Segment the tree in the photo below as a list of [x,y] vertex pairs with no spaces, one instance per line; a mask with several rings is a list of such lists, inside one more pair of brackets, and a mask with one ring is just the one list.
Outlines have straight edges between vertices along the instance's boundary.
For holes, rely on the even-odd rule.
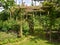
[[[16,21],[20,21],[18,23],[20,27],[19,26],[19,30],[17,30],[17,35],[18,37],[22,37],[22,20],[23,22],[22,18],[23,14],[24,10],[23,12],[24,9],[21,9],[20,6],[16,6],[15,1],[13,0],[1,0],[1,2],[3,6],[1,6],[5,9],[4,10],[9,12],[10,18],[8,19],[12,19],[12,18],[16,20]],[[5,15],[6,11],[5,13],[2,15]]]
[[22,37],[23,35],[23,31],[22,33],[23,27],[23,25],[22,27],[24,19],[23,18],[25,12],[25,8],[21,8],[20,6],[16,6],[15,8],[15,5],[13,9],[15,10],[11,13],[13,14],[12,17],[17,21],[20,26],[19,30],[17,30],[17,35],[18,37]]
[[35,2],[35,7],[36,5],[36,0],[34,0]]
[[55,10],[55,4],[51,2],[44,2],[43,4],[43,8],[47,13],[48,17],[49,15],[50,24],[49,28],[50,32],[50,42],[51,40],[51,34],[52,26],[54,25],[55,19],[56,17],[54,16],[56,16],[54,12]]
[[15,1],[13,0],[1,0],[2,6],[4,9],[8,9],[12,6],[15,5]]
[[32,1],[31,5],[33,6],[33,0]]
[[14,4],[15,6],[15,1],[13,0],[2,0],[0,1],[2,5],[2,8],[3,6],[4,10],[8,10],[9,13],[10,11],[10,19],[11,17],[11,9],[10,9]]

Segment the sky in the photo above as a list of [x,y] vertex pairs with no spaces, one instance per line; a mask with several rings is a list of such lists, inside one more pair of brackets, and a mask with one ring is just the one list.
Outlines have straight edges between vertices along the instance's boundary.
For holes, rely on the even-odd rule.
[[3,7],[0,7],[0,13],[3,9],[4,11]]
[[[31,4],[31,0],[23,0],[24,3],[25,1],[25,5],[26,5],[30,6]],[[17,0],[17,4],[19,4],[20,3],[21,5],[21,0]],[[36,2],[37,5],[39,5],[39,2]]]
[[[23,2],[25,2],[25,5],[30,6],[32,1],[30,0],[23,0]],[[16,0],[18,1],[14,0],[18,3],[16,4],[21,4],[21,2],[22,0]],[[0,6],[0,13],[3,9],[2,6],[1,8]],[[36,5],[39,5],[39,2],[36,2]],[[33,3],[35,3],[34,1]]]
[[[22,0],[26,3],[24,4],[30,6],[31,4],[31,0]],[[18,3],[16,4],[21,4],[21,0],[16,0],[18,1],[14,0]],[[3,10],[2,6],[1,8],[0,6],[0,12]]]
[[[31,4],[31,0],[22,0],[26,3],[24,4],[30,5]],[[18,0],[17,2],[19,5],[19,1],[21,4],[21,0]]]

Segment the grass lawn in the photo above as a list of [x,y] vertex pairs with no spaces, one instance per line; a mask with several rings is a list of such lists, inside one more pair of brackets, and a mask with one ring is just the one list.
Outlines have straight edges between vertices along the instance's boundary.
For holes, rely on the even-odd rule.
[[31,38],[22,43],[18,44],[21,45],[60,45],[59,43],[51,43],[46,40],[45,40],[38,38],[34,38],[36,37],[32,38],[31,36]]
[[4,32],[0,32],[0,45],[60,45],[60,43],[52,42],[51,44],[49,41],[36,36],[31,36],[20,38],[14,37],[17,35],[13,36],[12,34],[8,34]]

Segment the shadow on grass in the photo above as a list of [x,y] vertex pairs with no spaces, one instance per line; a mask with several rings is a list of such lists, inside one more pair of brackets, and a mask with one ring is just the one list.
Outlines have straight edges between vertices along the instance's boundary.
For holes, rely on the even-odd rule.
[[[44,38],[36,36],[33,37],[35,38],[30,38],[30,41],[34,41],[36,43],[41,42],[40,39],[41,41],[42,39],[42,44],[43,42],[47,44],[54,45],[60,45],[60,43],[59,42],[55,42],[51,41],[51,42],[48,40],[47,40]],[[46,44],[44,44],[44,45],[45,45]]]
[[[60,45],[60,42],[59,44],[60,41],[58,41],[54,40],[56,41],[51,40],[51,41],[47,38],[46,38],[44,34],[46,34],[41,31],[37,30],[36,31],[34,35],[34,38],[30,38],[30,40],[35,42],[36,43],[40,40],[41,40],[45,43],[47,44],[54,45]],[[44,42],[44,41],[45,41],[46,42]]]

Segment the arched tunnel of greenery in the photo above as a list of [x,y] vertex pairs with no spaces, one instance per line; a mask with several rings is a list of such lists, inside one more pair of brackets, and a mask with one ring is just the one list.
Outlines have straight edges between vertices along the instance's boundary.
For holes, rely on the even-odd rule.
[[[10,33],[14,34],[16,36],[14,37],[20,38],[24,36],[30,36],[28,35],[35,36],[36,36],[40,38],[43,38],[50,41],[51,42],[52,41],[56,41],[60,42],[60,3],[56,3],[59,1],[55,2],[53,1],[51,2],[47,1],[49,2],[44,1],[42,4],[42,7],[38,6],[30,6],[30,8],[24,6],[16,5],[13,0],[11,3],[10,1],[6,2],[1,0],[0,2],[4,5],[2,7],[5,9],[1,12],[0,13],[0,32],[5,32],[9,34]],[[36,8],[34,7],[40,7],[38,8],[34,9]],[[30,9],[31,7],[31,11]]]

